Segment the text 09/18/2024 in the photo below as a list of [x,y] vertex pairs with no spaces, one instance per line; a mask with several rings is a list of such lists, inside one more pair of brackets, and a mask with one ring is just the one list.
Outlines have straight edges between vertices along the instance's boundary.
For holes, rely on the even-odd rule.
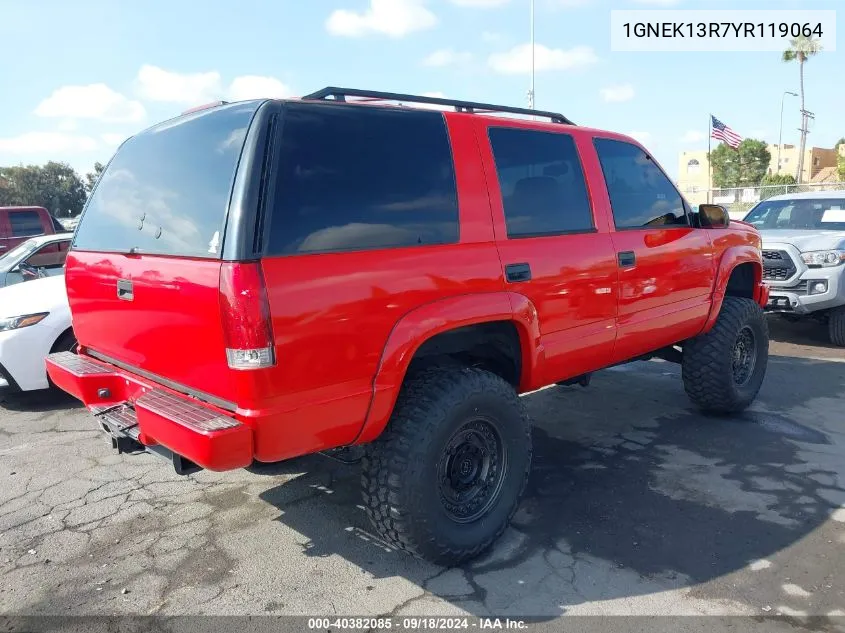
[[789,45],[790,40],[801,37],[818,39],[826,51],[834,51],[836,46],[836,12],[827,10],[785,10],[781,11],[717,10],[619,10],[611,12],[611,47],[613,51],[670,52],[693,51],[704,52],[781,51]]

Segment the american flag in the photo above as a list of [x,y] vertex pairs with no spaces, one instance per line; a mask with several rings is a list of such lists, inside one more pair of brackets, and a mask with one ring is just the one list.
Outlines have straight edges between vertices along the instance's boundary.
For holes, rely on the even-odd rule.
[[713,116],[711,114],[711,134],[712,138],[723,141],[736,150],[743,138],[728,126]]

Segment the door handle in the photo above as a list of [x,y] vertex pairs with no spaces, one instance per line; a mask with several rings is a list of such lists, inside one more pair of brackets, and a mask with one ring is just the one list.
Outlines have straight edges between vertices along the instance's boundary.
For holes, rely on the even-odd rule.
[[618,253],[618,262],[619,266],[625,268],[634,266],[636,261],[635,254],[633,251],[624,251]]
[[512,282],[522,282],[531,280],[532,277],[529,263],[518,263],[516,264],[508,264],[505,268],[505,273],[507,281]]
[[134,301],[134,294],[133,283],[128,280],[120,279],[117,283],[117,295],[118,299],[129,301]]

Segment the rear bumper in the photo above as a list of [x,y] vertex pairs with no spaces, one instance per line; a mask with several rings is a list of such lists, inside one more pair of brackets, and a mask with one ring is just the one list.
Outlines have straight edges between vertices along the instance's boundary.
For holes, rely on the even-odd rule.
[[79,399],[99,418],[118,407],[124,407],[130,417],[134,417],[131,435],[147,447],[162,446],[174,453],[206,469],[220,471],[246,467],[253,462],[253,430],[214,406],[189,398],[117,368],[86,356],[63,352],[46,357],[47,372],[54,383],[60,388]]

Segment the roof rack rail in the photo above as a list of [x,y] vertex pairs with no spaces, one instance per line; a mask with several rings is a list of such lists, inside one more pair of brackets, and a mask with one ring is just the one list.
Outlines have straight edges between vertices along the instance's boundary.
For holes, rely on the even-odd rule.
[[548,118],[553,122],[564,124],[576,125],[561,113],[517,107],[502,106],[491,104],[434,97],[357,89],[351,89],[336,87],[327,87],[302,97],[303,100],[325,100],[346,101],[346,97],[357,97],[372,100],[398,101],[412,103],[420,103],[453,107],[457,112],[500,113],[509,113]]

